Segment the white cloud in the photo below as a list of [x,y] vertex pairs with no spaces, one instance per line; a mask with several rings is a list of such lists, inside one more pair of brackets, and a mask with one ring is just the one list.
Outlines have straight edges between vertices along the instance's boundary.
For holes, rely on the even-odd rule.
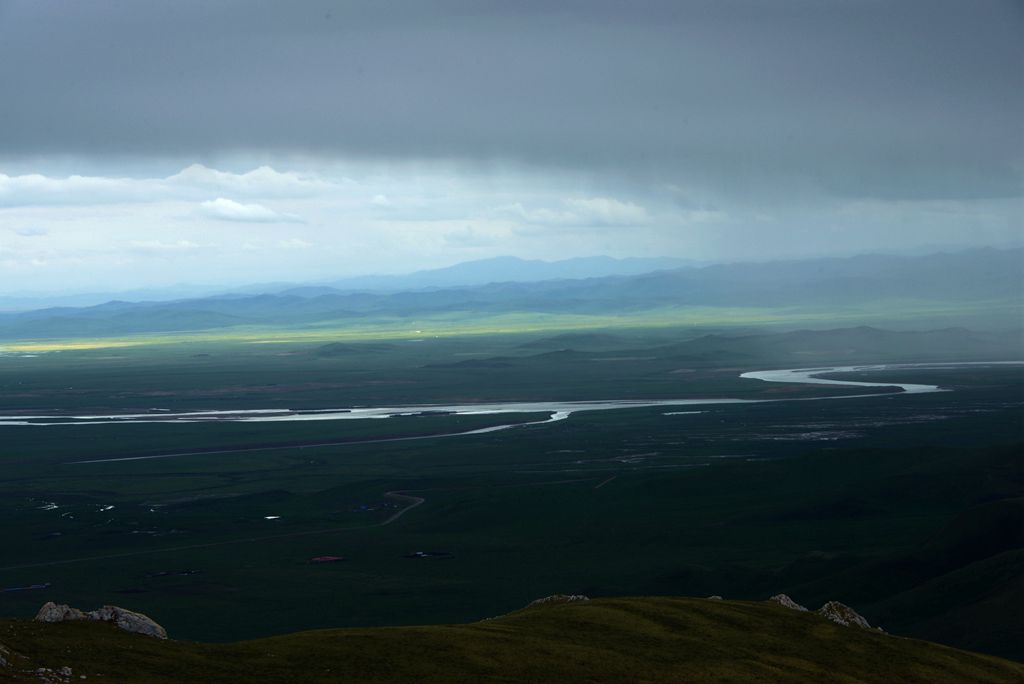
[[471,226],[466,226],[444,234],[443,238],[445,245],[460,248],[472,248],[489,247],[500,243],[502,239],[507,239],[509,232],[484,229]]
[[562,200],[560,208],[545,207],[529,208],[520,203],[516,203],[497,208],[497,212],[526,223],[550,226],[572,226],[577,227],[600,226],[622,226],[641,225],[649,223],[651,218],[646,209],[635,203],[604,197],[593,197],[589,198],[570,198]]
[[566,200],[565,204],[580,218],[581,222],[588,222],[600,225],[617,226],[646,223],[649,219],[647,211],[640,205],[611,198],[595,197],[596,198],[574,199]]
[[295,172],[279,172],[269,166],[264,165],[246,173],[236,174],[209,168],[199,164],[192,164],[178,173],[163,180],[172,187],[214,189],[237,195],[264,197],[298,197],[318,194],[334,188],[336,184],[324,180],[312,174],[302,174]]
[[277,212],[259,204],[245,204],[221,197],[214,200],[203,202],[200,206],[200,213],[207,217],[219,220],[262,223],[303,222],[302,217],[292,214]]
[[313,246],[313,243],[297,238],[289,238],[291,239],[281,240],[278,242],[278,246],[285,249],[305,249]]
[[0,173],[0,207],[37,206],[96,205],[130,203],[148,203],[171,200],[193,200],[220,193],[257,198],[307,197],[339,189],[341,185],[312,175],[293,172],[279,172],[268,166],[261,166],[249,172],[238,174],[212,169],[199,164],[194,164],[173,175],[163,178],[135,178],[73,175],[66,177],[53,177],[37,174],[11,176]]
[[[729,215],[723,211],[702,209],[680,211],[673,215],[675,222],[684,225],[708,224],[725,222],[729,219]],[[756,220],[764,220],[761,216]]]
[[240,174],[193,164],[176,173],[146,171],[151,178],[126,178],[121,166],[92,166],[91,175],[62,176],[56,169],[82,170],[65,162],[33,167],[34,161],[0,161],[8,175],[0,174],[0,291],[72,289],[83,291],[219,281],[235,283],[327,279],[372,272],[399,272],[444,266],[464,259],[505,255],[549,259],[598,254],[625,256],[675,255],[701,259],[740,259],[860,251],[873,245],[913,245],[926,239],[936,244],[1008,242],[1019,237],[1022,199],[951,203],[830,201],[793,207],[729,202],[698,187],[635,183],[528,168],[500,168],[485,173],[475,167],[288,157],[266,167],[249,158],[225,159],[223,168],[252,170]]
[[0,174],[0,206],[10,207],[17,206],[95,204],[139,201],[143,199],[139,184],[145,182],[122,178],[92,177],[74,175],[64,178],[53,178],[38,174],[30,174],[15,176]]
[[150,254],[157,255],[161,254],[170,255],[196,252],[200,249],[200,245],[194,242],[187,240],[181,240],[170,242],[165,242],[157,240],[134,240],[130,242],[131,251],[142,254]]

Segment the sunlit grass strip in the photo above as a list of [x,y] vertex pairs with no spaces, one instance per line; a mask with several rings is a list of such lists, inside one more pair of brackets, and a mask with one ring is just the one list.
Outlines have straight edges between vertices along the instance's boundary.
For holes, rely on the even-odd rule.
[[391,340],[499,334],[550,333],[619,328],[697,326],[727,326],[824,324],[845,325],[969,315],[1005,313],[1016,315],[1019,311],[1018,303],[1001,301],[967,305],[913,301],[887,300],[873,304],[842,308],[774,307],[713,307],[705,306],[662,308],[618,315],[553,314],[526,312],[479,316],[471,312],[457,312],[441,315],[346,322],[330,320],[298,327],[267,327],[245,326],[210,330],[64,339],[14,341],[1,344],[0,352],[26,353],[200,343],[276,344],[306,342]]

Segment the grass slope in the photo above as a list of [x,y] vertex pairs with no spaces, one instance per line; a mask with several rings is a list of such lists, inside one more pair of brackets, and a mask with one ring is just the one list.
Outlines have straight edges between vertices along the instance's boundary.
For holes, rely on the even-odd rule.
[[259,640],[218,645],[158,640],[122,632],[105,624],[44,624],[14,621],[0,622],[0,641],[9,651],[10,665],[0,672],[12,681],[37,681],[34,675],[18,671],[39,667],[72,667],[74,681],[85,673],[87,681],[124,682],[394,682],[417,681],[573,682],[758,681],[789,682],[1018,682],[1024,679],[1024,665],[938,645],[830,623],[817,615],[793,611],[773,604],[686,598],[622,598],[532,607],[497,619],[462,625],[312,631]]

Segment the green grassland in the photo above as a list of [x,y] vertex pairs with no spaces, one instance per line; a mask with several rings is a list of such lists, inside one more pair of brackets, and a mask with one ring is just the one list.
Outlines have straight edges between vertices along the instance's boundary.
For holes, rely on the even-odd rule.
[[1011,320],[1021,306],[1017,299],[998,299],[965,303],[888,299],[838,307],[833,305],[748,307],[695,305],[651,307],[605,313],[551,313],[530,310],[487,313],[472,309],[404,315],[375,314],[330,318],[315,322],[288,325],[242,324],[207,328],[189,325],[177,330],[127,333],[98,329],[95,335],[58,333],[34,337],[17,332],[0,330],[0,352],[22,352],[164,346],[186,343],[215,344],[309,344],[337,341],[398,341],[479,336],[521,335],[581,331],[666,332],[677,336],[680,330],[711,328],[735,331],[753,327],[764,329],[821,328],[873,325],[910,329],[979,324],[982,328],[1001,327],[999,321]]
[[[545,333],[346,340],[312,343],[299,337],[271,344],[208,341],[199,336],[182,341],[154,338],[129,346],[0,355],[0,410],[66,409],[76,411],[161,408],[177,410],[286,407],[325,408],[356,405],[393,405],[484,401],[626,398],[746,397],[785,390],[739,379],[737,371],[771,367],[891,361],[1014,359],[1020,353],[1021,333],[981,334],[958,329],[933,333],[894,333],[871,328],[774,334],[774,329],[675,326],[663,328],[631,328]],[[799,391],[813,397],[815,389],[804,387]]]
[[763,603],[674,598],[621,598],[532,607],[497,618],[465,625],[312,631],[248,642],[218,645],[158,640],[121,632],[105,624],[45,624],[0,620],[0,641],[7,649],[9,681],[38,681],[31,668],[72,666],[72,676],[111,682],[379,682],[522,682],[526,681],[589,682],[741,681],[818,682],[1017,682],[1024,678],[1024,665],[865,629],[837,626],[817,616]]
[[[872,378],[939,383],[955,392],[834,400],[581,412],[564,421],[472,436],[429,437],[497,424],[531,422],[538,414],[457,416],[427,415],[368,421],[0,427],[0,589],[49,585],[0,593],[0,615],[27,618],[47,599],[89,608],[113,603],[150,614],[176,638],[227,642],[317,628],[468,622],[508,612],[540,596],[569,591],[595,596],[720,594],[732,599],[760,599],[783,590],[809,606],[842,599],[891,632],[1022,659],[1019,500],[1022,494],[1020,413],[1024,376],[1019,369],[974,368],[873,374]],[[721,334],[721,329],[613,329],[547,335],[533,334],[266,344],[197,342],[0,356],[0,413],[123,411],[159,407],[173,410],[423,404],[434,402],[614,398],[729,397],[780,399],[864,393],[856,388],[794,387],[739,379],[742,370],[837,363],[1004,358],[1015,342],[958,331],[923,335],[859,329],[838,332]],[[191,452],[188,456],[99,463],[80,461]],[[341,555],[345,561],[317,565],[311,557]],[[437,557],[407,558],[414,551],[444,551]]]
[[0,339],[10,349],[50,349],[179,342],[186,339],[243,342],[326,341],[344,339],[401,339],[593,329],[719,326],[831,327],[869,324],[908,329],[968,326],[977,329],[997,329],[1018,320],[1021,303],[1020,249],[988,250],[904,257],[873,255],[849,258],[726,264],[697,269],[673,269],[637,275],[522,282],[505,282],[384,292],[321,289],[304,295],[288,289],[278,293],[213,296],[172,301],[108,302],[97,306],[0,313]]

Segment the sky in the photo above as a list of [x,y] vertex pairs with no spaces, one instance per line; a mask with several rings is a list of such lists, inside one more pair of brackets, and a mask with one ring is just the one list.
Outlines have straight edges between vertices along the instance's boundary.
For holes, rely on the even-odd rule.
[[273,281],[309,282],[369,273],[399,273],[499,255],[551,260],[600,254],[734,261],[1019,244],[1024,228],[1024,4],[1018,0],[854,0],[492,1],[419,0],[407,2],[204,0],[0,0],[0,293],[109,291],[187,283],[229,285]]

